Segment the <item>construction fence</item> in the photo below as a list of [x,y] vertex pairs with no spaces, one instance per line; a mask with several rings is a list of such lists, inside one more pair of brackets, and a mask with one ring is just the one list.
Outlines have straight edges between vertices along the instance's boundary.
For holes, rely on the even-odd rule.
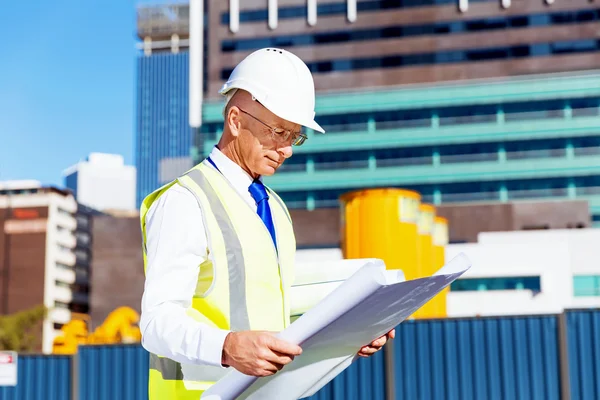
[[[367,359],[360,359],[311,398],[317,400],[357,399],[390,400],[413,398],[439,400],[519,399],[526,400],[591,400],[600,398],[600,310],[570,310],[558,315],[470,318],[408,321],[397,327],[397,336],[385,350]],[[74,356],[60,356],[20,355],[18,362],[18,386],[0,388],[0,400],[58,400],[148,399],[148,354],[139,344],[131,345],[104,345],[82,346]]]

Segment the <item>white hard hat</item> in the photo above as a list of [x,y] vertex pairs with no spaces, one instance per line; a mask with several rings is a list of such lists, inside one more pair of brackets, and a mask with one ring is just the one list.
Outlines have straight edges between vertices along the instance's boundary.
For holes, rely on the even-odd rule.
[[315,113],[315,92],[313,79],[310,71],[304,62],[295,55],[283,49],[265,48],[256,51],[249,55],[237,65],[219,92],[222,96],[235,89],[241,89],[247,91],[259,102],[278,117],[323,133],[325,132],[321,126],[314,121]]

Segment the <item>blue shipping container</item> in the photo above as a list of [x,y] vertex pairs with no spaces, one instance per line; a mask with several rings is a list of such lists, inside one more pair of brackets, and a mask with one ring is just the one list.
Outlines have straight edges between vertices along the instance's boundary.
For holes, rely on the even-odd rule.
[[525,317],[407,321],[399,326],[394,344],[395,399],[465,400],[493,399],[552,400],[560,398],[560,378],[557,335],[557,318],[553,316]]
[[138,344],[134,345],[116,345],[84,346],[80,347],[77,361],[79,375],[77,384],[78,386],[79,400],[105,400],[124,399],[131,400],[140,399],[148,400],[148,377],[149,353]]
[[17,386],[13,387],[0,387],[0,400],[71,400],[71,357],[65,356],[27,355],[20,354],[18,358],[17,374]]
[[349,367],[309,399],[314,400],[360,400],[364,399],[375,400],[385,400],[386,396],[385,375],[385,361],[384,352],[381,351],[366,359],[361,358],[357,360]]
[[569,378],[572,400],[595,400],[600,399],[600,311],[596,310],[590,311],[571,311],[566,313],[567,327],[567,339],[569,366]]

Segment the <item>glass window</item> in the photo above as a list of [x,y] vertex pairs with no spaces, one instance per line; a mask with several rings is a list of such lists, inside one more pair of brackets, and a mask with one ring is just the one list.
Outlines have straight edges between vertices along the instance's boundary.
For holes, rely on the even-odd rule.
[[381,149],[374,150],[373,153],[376,159],[376,164],[377,168],[409,166],[424,165],[432,165],[433,160],[432,157],[433,149],[430,147],[415,147],[411,148]]
[[573,277],[573,284],[574,296],[577,297],[600,296],[600,275],[581,275]]
[[568,178],[548,178],[544,179],[529,179],[510,181],[506,181],[506,186],[508,190],[529,190],[552,189],[563,189],[567,187],[568,183]]
[[55,286],[58,287],[69,288],[70,290],[70,284],[57,280],[55,280]]
[[58,301],[55,301],[55,304],[54,304],[56,308],[69,309],[69,304],[67,303],[62,302]]
[[516,151],[520,152],[527,151],[541,150],[558,149],[564,155],[566,144],[566,139],[543,139],[541,140],[532,140],[524,141],[508,142],[504,144],[505,151],[510,152]]
[[87,263],[89,260],[89,256],[88,252],[81,249],[76,249],[74,252],[76,257],[77,263]]
[[357,113],[355,114],[334,114],[319,116],[318,120],[321,126],[328,132],[342,132],[363,131],[367,130],[367,126],[369,117],[369,114],[365,113]]
[[500,17],[495,18],[490,18],[472,21],[466,21],[465,23],[467,31],[475,32],[485,30],[491,30],[502,29],[506,28],[509,24],[509,19]]
[[72,191],[74,196],[77,197],[78,183],[78,172],[74,172],[65,177],[65,181],[66,187]]
[[78,248],[79,247],[88,247],[90,243],[91,239],[90,235],[88,233],[82,232],[76,232],[75,234]]
[[77,226],[85,229],[89,227],[89,217],[86,216],[81,214],[77,214],[76,216]]
[[376,125],[376,130],[397,129],[413,127],[422,127],[431,126],[431,119],[434,112],[432,109],[417,109],[413,110],[393,110],[374,112],[372,115]]
[[323,153],[316,153],[312,155],[312,157],[315,163],[323,162],[327,162],[346,161],[360,159],[368,159],[368,151],[360,151],[333,152]]
[[552,54],[557,54],[576,53],[581,52],[594,51],[598,49],[598,41],[593,39],[586,40],[577,40],[551,43]]
[[530,290],[536,292],[541,292],[540,276],[524,276],[522,277],[504,277],[482,278],[471,278],[459,279],[453,282],[450,289],[452,291],[478,291],[501,290]]
[[373,153],[378,160],[397,158],[424,157],[431,157],[433,150],[431,147],[413,147],[409,148],[382,149],[374,150]]
[[504,104],[502,108],[504,112],[506,121],[528,120],[533,119],[560,118],[564,117],[565,100],[543,100],[541,101],[537,101],[521,102]]
[[474,154],[493,153],[497,153],[499,145],[499,143],[479,143],[475,144],[467,144],[451,145],[439,146],[439,151],[440,155],[459,155]]
[[60,207],[58,207],[58,210],[57,208],[59,214],[62,215],[69,216],[69,217],[73,216],[73,214],[67,211]]
[[485,123],[496,122],[497,118],[497,113],[498,105],[470,105],[468,106],[441,108],[438,113],[439,121],[439,125],[449,125],[475,123]]
[[578,148],[591,147],[600,147],[600,136],[591,136],[593,137],[572,138],[571,141],[574,147]]

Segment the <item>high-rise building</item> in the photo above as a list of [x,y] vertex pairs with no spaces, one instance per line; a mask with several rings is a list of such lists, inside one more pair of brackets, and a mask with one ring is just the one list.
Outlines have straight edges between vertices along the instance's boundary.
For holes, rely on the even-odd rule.
[[46,187],[35,181],[9,181],[0,183],[0,309],[2,314],[10,314],[43,305],[49,310],[41,326],[40,331],[36,336],[40,338],[38,351],[51,352],[53,339],[60,333],[60,327],[79,314],[87,314],[89,310],[89,288],[91,235],[90,210],[79,206],[71,193],[54,187]]
[[73,192],[78,203],[97,210],[135,210],[136,206],[135,192],[136,188],[136,170],[134,166],[125,165],[123,157],[115,154],[91,153],[86,159],[66,169],[63,173],[65,180],[65,186]]
[[[600,13],[598,4],[585,0],[554,2],[543,0],[468,0],[394,1],[289,0],[277,8],[277,2],[242,1],[210,2],[205,40],[206,99],[203,109],[203,125],[194,138],[187,137],[197,161],[214,146],[222,126],[222,103],[216,92],[237,63],[254,50],[269,46],[286,48],[301,57],[313,72],[317,91],[317,121],[328,131],[324,136],[309,133],[309,139],[283,167],[277,175],[267,180],[293,208],[337,207],[339,194],[353,189],[377,186],[404,187],[421,191],[425,201],[437,204],[462,201],[509,201],[521,199],[588,199],[594,221],[600,221],[600,92],[600,42],[596,34]],[[188,5],[143,7],[139,11],[140,63],[151,64],[150,60],[181,59],[182,70],[158,66],[153,72],[169,75],[169,90],[180,85],[176,80],[187,73]],[[179,97],[177,112],[186,113],[185,97]],[[160,110],[166,115],[175,115],[173,102]],[[138,98],[139,116],[145,110]],[[180,137],[190,134],[187,125]]]

